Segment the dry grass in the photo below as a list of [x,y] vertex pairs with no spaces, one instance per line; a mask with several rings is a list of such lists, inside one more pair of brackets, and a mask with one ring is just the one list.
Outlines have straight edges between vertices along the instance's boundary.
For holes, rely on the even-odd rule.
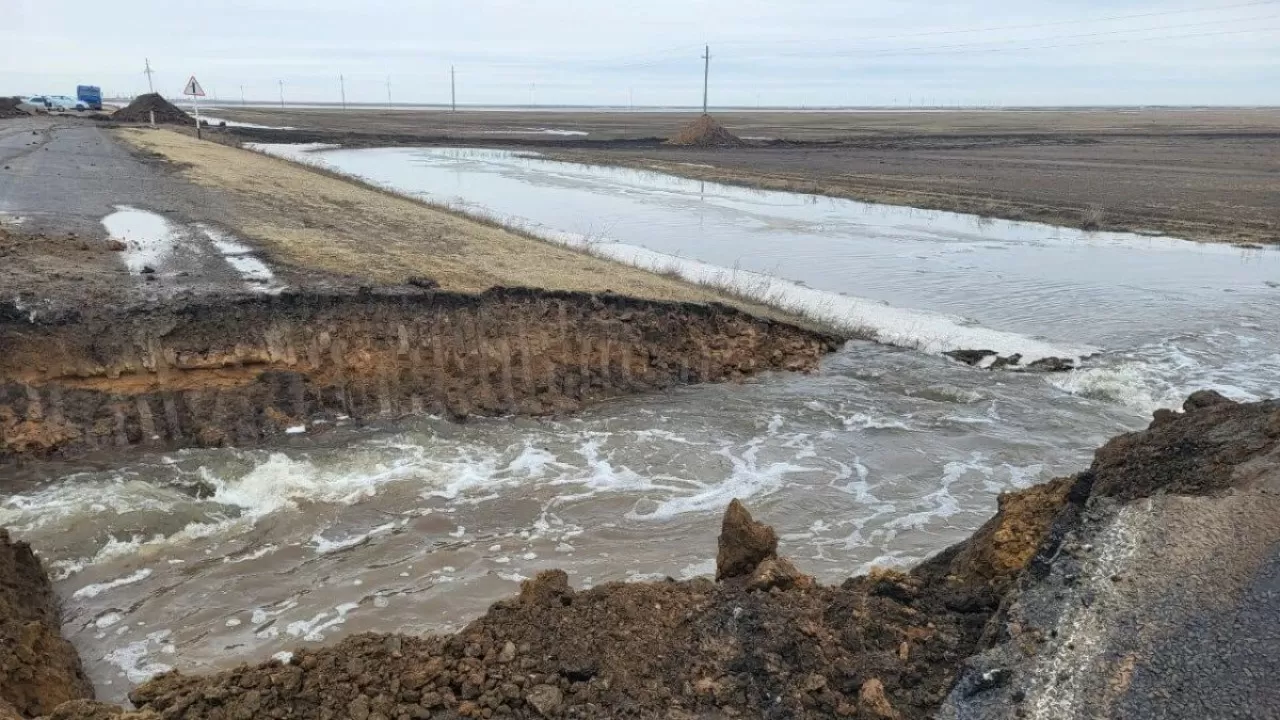
[[[273,257],[296,266],[354,276],[378,283],[403,283],[408,276],[423,275],[436,279],[444,289],[475,292],[494,286],[522,286],[596,292],[607,290],[650,299],[704,302],[730,300],[714,291],[548,243],[344,179],[316,172],[295,163],[169,131],[132,128],[117,131],[125,141],[174,162],[191,181],[221,190],[235,201],[237,216],[228,224],[249,239],[259,242]],[[745,307],[751,311],[779,315],[759,307]]]

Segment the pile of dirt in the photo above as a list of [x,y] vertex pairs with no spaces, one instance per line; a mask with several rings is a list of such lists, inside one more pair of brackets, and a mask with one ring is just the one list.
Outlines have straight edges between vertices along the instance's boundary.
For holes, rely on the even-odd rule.
[[19,107],[22,99],[18,97],[0,97],[0,118],[23,117],[29,116],[27,112]]
[[27,543],[11,541],[7,531],[0,528],[0,719],[9,716],[32,717],[50,713],[63,702],[79,698],[93,698],[93,689],[83,671],[80,660],[73,646],[60,635],[61,619],[60,606],[45,571]]
[[692,147],[735,147],[743,145],[742,140],[733,134],[708,114],[703,114],[696,120],[684,126],[673,136],[666,141],[668,145]]
[[127,106],[115,112],[112,116],[113,120],[124,122],[150,122],[151,114],[154,111],[156,123],[183,124],[194,124],[193,118],[182,110],[165,99],[157,93],[139,95],[134,101]]

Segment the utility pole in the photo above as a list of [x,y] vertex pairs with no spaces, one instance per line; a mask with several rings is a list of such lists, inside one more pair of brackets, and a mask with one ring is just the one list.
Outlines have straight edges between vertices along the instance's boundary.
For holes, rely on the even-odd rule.
[[391,86],[390,77],[389,74],[386,78],[387,104],[387,107],[389,111],[392,109],[392,101]]
[[283,111],[285,107],[284,97],[283,83],[283,79],[278,80],[280,92],[280,106]]
[[341,93],[342,109],[346,111],[345,88],[345,81],[344,76],[340,73],[339,77],[340,81],[340,89]]
[[709,45],[707,44],[703,58],[705,62],[704,67],[704,88],[703,115],[708,114],[708,100],[709,78],[709,64],[711,57],[709,49]]
[[154,94],[154,89],[152,75],[153,77],[154,72],[150,66],[149,62],[149,58],[144,58],[145,62],[144,74],[148,77],[149,92]]
[[451,75],[451,112],[456,112],[456,71],[455,67],[451,65],[450,73]]

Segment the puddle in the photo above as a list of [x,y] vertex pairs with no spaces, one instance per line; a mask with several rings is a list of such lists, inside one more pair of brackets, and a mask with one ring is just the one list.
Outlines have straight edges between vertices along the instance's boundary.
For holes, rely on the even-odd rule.
[[111,237],[124,243],[126,248],[120,255],[131,273],[140,274],[147,268],[158,271],[171,254],[179,239],[179,231],[165,218],[157,214],[122,205],[117,207],[115,212],[103,218],[102,223]]
[[200,225],[200,230],[207,236],[225,261],[245,280],[251,290],[268,294],[277,294],[287,287],[278,282],[275,275],[263,261],[254,255],[253,249],[235,240],[232,236],[213,228]]
[[201,120],[206,121],[212,126],[224,125],[228,127],[236,127],[256,129],[289,130],[294,130],[297,128],[290,126],[274,126],[228,120],[215,117],[211,117],[202,115]]

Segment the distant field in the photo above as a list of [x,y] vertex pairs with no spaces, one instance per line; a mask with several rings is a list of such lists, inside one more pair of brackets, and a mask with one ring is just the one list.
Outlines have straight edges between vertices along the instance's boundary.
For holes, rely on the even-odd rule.
[[[1280,108],[896,112],[718,112],[715,117],[754,146],[736,149],[675,148],[636,139],[669,137],[695,113],[627,112],[381,110],[221,108],[218,118],[333,133],[333,141],[369,144],[523,144],[565,159],[654,169],[700,179],[1080,227],[1158,233],[1209,241],[1280,243]],[[767,145],[772,138],[791,143]]]

